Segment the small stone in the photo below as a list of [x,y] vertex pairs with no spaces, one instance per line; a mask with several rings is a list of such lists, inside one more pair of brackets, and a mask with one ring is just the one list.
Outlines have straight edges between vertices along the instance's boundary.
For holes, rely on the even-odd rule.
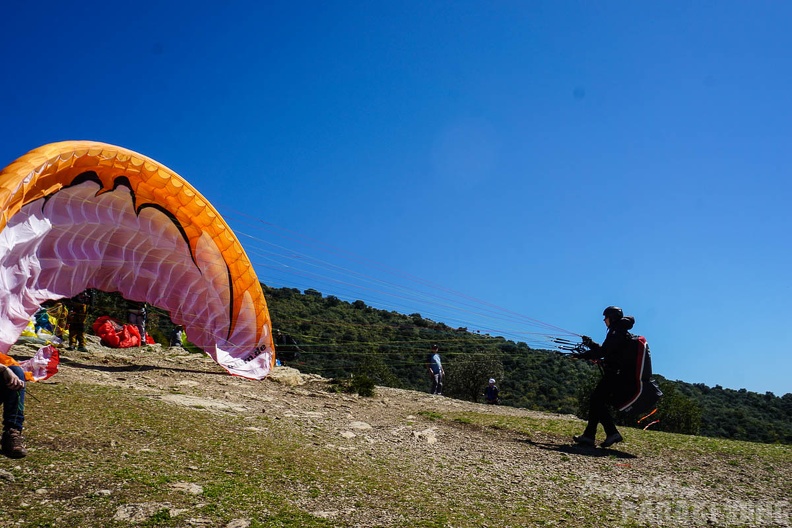
[[199,495],[203,493],[203,488],[197,484],[186,482],[178,482],[171,485],[171,488],[178,491],[182,491],[191,494],[195,495]]
[[372,426],[369,424],[365,422],[358,421],[354,421],[349,424],[349,428],[360,431],[371,430]]

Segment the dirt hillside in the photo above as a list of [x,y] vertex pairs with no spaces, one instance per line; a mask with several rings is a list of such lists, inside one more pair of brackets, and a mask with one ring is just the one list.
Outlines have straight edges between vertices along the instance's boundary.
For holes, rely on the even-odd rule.
[[[27,439],[31,454],[21,462],[0,459],[1,495],[18,494],[17,503],[25,503],[22,493],[38,493],[36,480],[43,477],[25,466],[58,441],[58,429],[48,430],[39,403],[52,390],[78,384],[114,387],[144,399],[163,402],[172,413],[201,413],[208,421],[217,416],[246,419],[246,433],[266,435],[268,430],[283,431],[329,463],[315,471],[332,475],[328,485],[296,476],[284,483],[279,496],[293,508],[328,526],[725,526],[791,526],[792,456],[788,447],[780,446],[769,457],[762,446],[623,429],[626,442],[608,450],[571,446],[570,435],[583,429],[583,422],[575,418],[500,406],[487,406],[411,391],[377,387],[373,398],[330,392],[328,380],[278,367],[269,380],[258,382],[228,376],[206,356],[158,346],[114,351],[91,341],[88,352],[63,351],[60,372],[50,380],[31,386],[28,413]],[[181,510],[172,509],[164,526],[282,526],[263,513],[257,515],[240,511],[239,517],[223,522],[203,513],[210,499],[204,498]],[[150,523],[153,509],[132,510],[123,495],[109,494],[92,515],[103,527]],[[22,358],[29,356],[34,347],[17,345],[11,352]],[[25,526],[24,515],[11,525],[0,520],[0,526]],[[62,498],[66,508],[84,495]],[[87,478],[76,487],[101,487]],[[207,486],[201,481],[179,483],[183,486]],[[47,500],[50,492],[43,490],[39,497]],[[364,476],[355,482],[353,470]],[[272,426],[260,425],[264,416]],[[278,472],[277,462],[268,469]]]

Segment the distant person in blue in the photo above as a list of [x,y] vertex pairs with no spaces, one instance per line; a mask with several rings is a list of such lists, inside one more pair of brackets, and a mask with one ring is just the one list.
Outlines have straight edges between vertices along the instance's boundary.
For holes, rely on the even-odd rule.
[[498,396],[499,390],[496,385],[496,380],[493,378],[489,378],[488,386],[484,388],[485,404],[497,405],[500,401]]
[[434,395],[442,395],[444,373],[439,352],[439,345],[433,344],[426,363],[427,370],[430,376],[432,386],[430,392]]

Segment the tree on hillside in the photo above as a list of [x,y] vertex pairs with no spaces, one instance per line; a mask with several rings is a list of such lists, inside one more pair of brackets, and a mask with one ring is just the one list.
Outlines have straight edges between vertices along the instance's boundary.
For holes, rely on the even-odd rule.
[[695,435],[700,434],[702,411],[700,406],[697,402],[678,391],[672,382],[662,379],[658,379],[658,383],[663,393],[663,397],[659,401],[657,407],[658,411],[657,417],[660,421],[654,429],[671,432]]
[[[362,299],[349,302],[310,289],[303,293],[295,288],[270,288],[263,285],[274,327],[292,335],[304,351],[299,361],[289,364],[304,372],[321,374],[326,377],[347,377],[367,371],[379,384],[424,391],[429,387],[424,367],[426,353],[431,343],[440,343],[447,374],[445,394],[471,400],[478,398],[489,377],[497,378],[503,404],[558,413],[574,413],[581,404],[581,394],[587,395],[599,376],[597,368],[585,362],[571,360],[550,350],[532,349],[525,343],[468,331],[466,327],[452,328],[416,313],[406,314],[369,307]],[[667,396],[660,403],[660,422],[651,428],[691,433],[696,430],[697,408],[700,413],[700,434],[743,440],[792,443],[792,394],[777,396],[667,380],[668,386],[661,385]],[[502,361],[502,377],[497,370],[473,366],[476,353]]]
[[478,351],[473,353],[458,355],[443,365],[446,373],[444,388],[444,394],[454,397],[474,402],[478,401],[489,378],[503,379],[503,365],[498,355]]

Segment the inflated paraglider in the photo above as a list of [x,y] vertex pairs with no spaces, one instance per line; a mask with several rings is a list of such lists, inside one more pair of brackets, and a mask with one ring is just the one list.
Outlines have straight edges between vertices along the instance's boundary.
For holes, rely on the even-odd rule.
[[188,338],[232,374],[259,380],[268,374],[275,361],[269,314],[261,285],[238,239],[214,208],[178,174],[145,156],[123,148],[91,141],[68,141],[41,146],[18,159],[0,172],[0,353],[9,350],[43,301],[71,297],[88,288],[121,293],[126,299],[145,302],[169,311],[174,324],[184,325]]

